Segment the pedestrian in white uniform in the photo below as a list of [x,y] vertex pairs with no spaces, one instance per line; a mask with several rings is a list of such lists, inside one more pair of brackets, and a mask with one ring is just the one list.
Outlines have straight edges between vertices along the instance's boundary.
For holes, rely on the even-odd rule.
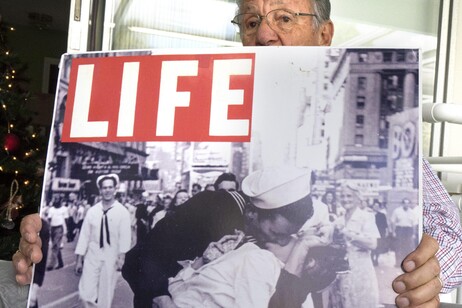
[[115,199],[117,188],[120,180],[116,174],[109,174],[98,177],[96,183],[100,191],[101,200],[88,210],[84,220],[75,252],[77,255],[77,261],[75,270],[77,274],[82,274],[79,284],[79,295],[85,307],[92,307],[105,308],[110,307],[113,299],[116,281],[118,277],[117,273],[121,268],[124,262],[126,252],[130,249],[131,243],[131,232],[130,215],[127,209]]

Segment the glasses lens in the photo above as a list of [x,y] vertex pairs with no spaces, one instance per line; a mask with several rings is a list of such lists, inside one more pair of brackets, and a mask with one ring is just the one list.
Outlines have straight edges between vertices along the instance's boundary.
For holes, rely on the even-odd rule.
[[244,13],[242,14],[236,15],[233,20],[233,23],[239,25],[239,29],[241,33],[242,34],[247,35],[251,35],[255,33],[258,28],[259,24],[260,26],[261,21],[260,17],[256,14],[248,13]]
[[282,9],[279,9],[271,11],[266,16],[269,24],[272,29],[277,31],[277,30],[285,32],[290,31],[295,23],[296,23],[296,15],[289,11]]

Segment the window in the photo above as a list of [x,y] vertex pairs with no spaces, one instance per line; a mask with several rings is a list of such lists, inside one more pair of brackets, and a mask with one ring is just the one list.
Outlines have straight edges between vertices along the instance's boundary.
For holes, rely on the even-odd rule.
[[358,77],[358,90],[365,90],[367,85],[367,81],[366,77]]
[[357,109],[361,109],[360,110],[365,108],[365,97],[363,96],[358,96],[357,99],[357,104],[356,102],[357,108]]
[[359,147],[363,146],[364,140],[364,136],[361,134],[356,134],[355,137],[355,146]]
[[384,52],[383,55],[383,62],[392,62],[393,54],[393,52]]
[[396,54],[396,61],[399,62],[405,62],[406,58],[406,54],[405,51],[397,51]]
[[398,89],[398,88],[400,84],[399,76],[395,75],[391,75],[387,77],[386,82],[386,89],[389,90],[394,89]]
[[360,52],[358,58],[359,62],[368,62],[368,53],[366,52]]
[[388,140],[386,136],[382,135],[380,136],[379,137],[379,147],[383,149],[387,149],[388,147]]
[[356,127],[359,128],[363,128],[364,126],[364,115],[357,115],[356,118]]

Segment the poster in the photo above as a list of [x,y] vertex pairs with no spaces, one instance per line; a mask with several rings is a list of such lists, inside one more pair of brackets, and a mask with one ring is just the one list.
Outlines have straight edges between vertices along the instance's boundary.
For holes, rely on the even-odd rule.
[[[222,173],[232,173],[239,184],[251,172],[282,164],[311,170],[311,197],[316,207],[323,207],[327,214],[325,223],[339,230],[351,219],[341,202],[340,191],[346,185],[356,191],[360,200],[355,211],[370,219],[351,227],[358,235],[373,227],[375,250],[356,246],[343,236],[333,233],[327,246],[341,246],[345,254],[334,263],[338,269],[330,281],[314,287],[304,300],[303,307],[320,307],[320,300],[339,308],[347,303],[345,282],[364,275],[376,289],[363,289],[365,295],[357,294],[359,307],[371,307],[360,301],[371,293],[377,293],[377,303],[385,306],[395,302],[391,282],[400,272],[399,261],[418,244],[421,227],[419,113],[420,86],[419,69],[419,49],[406,49],[295,47],[147,50],[73,54],[63,54],[47,158],[41,212],[43,219],[51,221],[50,208],[67,208],[66,225],[61,235],[51,230],[46,265],[41,286],[34,285],[32,292],[42,307],[83,307],[78,287],[81,274],[76,272],[76,248],[87,213],[101,198],[95,182],[101,175],[118,174],[117,199],[130,213],[130,248],[137,243],[137,208],[141,203],[150,211],[169,202],[181,190],[186,200],[196,191],[209,188]],[[133,307],[133,293],[126,280],[117,271],[111,307]],[[358,273],[354,270],[370,263],[370,271]],[[264,308],[270,295],[260,297]],[[157,222],[150,220],[149,229]],[[408,219],[403,223],[403,211]]]

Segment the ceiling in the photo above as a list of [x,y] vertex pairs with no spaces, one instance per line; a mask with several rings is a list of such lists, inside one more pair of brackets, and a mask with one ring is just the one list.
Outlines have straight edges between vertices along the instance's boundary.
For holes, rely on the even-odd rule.
[[70,4],[71,0],[0,0],[0,10],[1,20],[9,25],[16,26],[33,26],[45,30],[68,31]]

